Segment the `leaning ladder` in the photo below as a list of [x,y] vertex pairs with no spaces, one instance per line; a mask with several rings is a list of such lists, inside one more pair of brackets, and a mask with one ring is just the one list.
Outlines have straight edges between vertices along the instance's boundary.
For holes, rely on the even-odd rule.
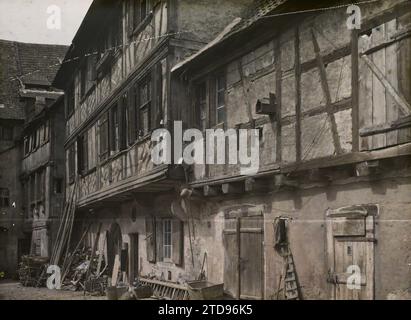
[[286,254],[284,258],[284,262],[285,266],[284,267],[285,271],[284,280],[284,289],[285,299],[288,300],[300,300],[299,291],[297,277],[295,267],[293,256],[290,249],[288,249]]

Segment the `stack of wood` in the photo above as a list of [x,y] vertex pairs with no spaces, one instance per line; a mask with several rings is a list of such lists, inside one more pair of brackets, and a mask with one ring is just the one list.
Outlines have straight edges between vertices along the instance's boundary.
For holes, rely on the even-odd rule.
[[22,260],[19,266],[18,273],[20,283],[24,286],[34,287],[37,286],[45,286],[46,281],[45,274],[45,269],[49,261],[49,259],[45,257],[31,256],[22,256]]
[[69,250],[74,221],[75,211],[76,207],[77,181],[76,181],[72,190],[69,198],[65,205],[60,224],[57,235],[56,240],[53,247],[52,254],[50,258],[50,264],[55,265],[60,265],[63,253],[65,252],[65,256],[67,257]]

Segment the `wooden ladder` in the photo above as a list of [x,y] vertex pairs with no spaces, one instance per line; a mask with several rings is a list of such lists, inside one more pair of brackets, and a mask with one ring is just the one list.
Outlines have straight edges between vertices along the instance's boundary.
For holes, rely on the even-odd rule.
[[288,251],[285,257],[284,256],[285,266],[284,287],[284,291],[286,300],[298,300],[300,299],[299,295],[299,291],[297,278],[294,261],[290,248]]

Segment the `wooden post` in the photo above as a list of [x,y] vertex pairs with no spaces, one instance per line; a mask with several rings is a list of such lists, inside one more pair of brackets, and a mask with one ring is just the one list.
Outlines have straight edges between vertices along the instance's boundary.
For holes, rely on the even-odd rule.
[[351,34],[351,41],[352,77],[351,81],[352,87],[352,152],[359,152],[359,60],[358,37],[358,30],[353,30]]

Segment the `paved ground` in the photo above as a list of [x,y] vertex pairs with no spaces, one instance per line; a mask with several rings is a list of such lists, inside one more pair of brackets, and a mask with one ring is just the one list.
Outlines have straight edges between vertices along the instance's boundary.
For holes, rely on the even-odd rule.
[[20,283],[12,281],[2,280],[4,281],[0,281],[0,300],[106,300],[106,297],[83,296],[83,292],[76,292],[60,290],[58,291],[54,290],[50,290],[46,288],[39,288],[23,287]]

